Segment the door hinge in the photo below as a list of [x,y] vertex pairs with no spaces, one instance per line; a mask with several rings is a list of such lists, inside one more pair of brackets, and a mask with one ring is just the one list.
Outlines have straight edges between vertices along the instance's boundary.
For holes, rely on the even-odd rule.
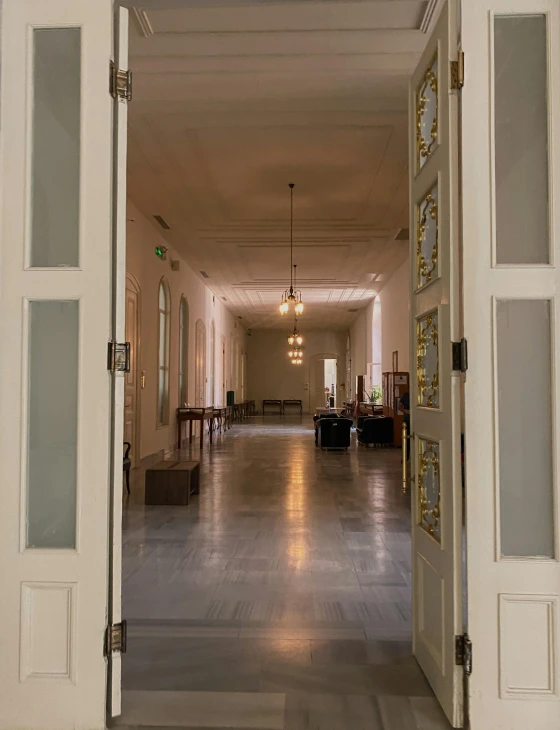
[[112,61],[110,64],[110,93],[113,98],[123,99],[127,101],[130,101],[132,97],[132,72],[129,70],[122,70],[117,68]]
[[463,337],[460,342],[452,342],[452,370],[464,373],[468,370],[468,353],[467,340]]
[[126,653],[127,647],[127,621],[123,621],[117,624],[107,626],[105,631],[104,642],[104,655],[109,656],[114,653],[118,653],[122,654]]
[[459,50],[458,54],[457,61],[450,61],[450,88],[453,90],[461,90],[464,85],[464,52]]
[[130,342],[121,343],[117,343],[110,341],[108,344],[108,348],[107,367],[110,372],[130,372]]
[[458,666],[463,666],[466,674],[471,676],[472,672],[472,643],[466,633],[464,634],[455,636],[455,664]]

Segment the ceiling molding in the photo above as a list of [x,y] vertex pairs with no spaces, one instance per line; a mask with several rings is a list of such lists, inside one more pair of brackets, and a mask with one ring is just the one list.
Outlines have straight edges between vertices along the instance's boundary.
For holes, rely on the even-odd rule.
[[419,29],[425,34],[430,34],[438,19],[445,0],[428,0],[426,10]]
[[148,38],[154,34],[153,27],[146,11],[142,9],[134,7],[132,10],[132,14],[139,32],[144,38]]

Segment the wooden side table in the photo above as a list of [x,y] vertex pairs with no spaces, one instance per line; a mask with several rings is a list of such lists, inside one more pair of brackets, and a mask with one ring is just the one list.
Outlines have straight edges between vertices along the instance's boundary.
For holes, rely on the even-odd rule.
[[145,505],[189,505],[191,494],[198,494],[200,485],[200,461],[161,461],[146,470],[145,481]]

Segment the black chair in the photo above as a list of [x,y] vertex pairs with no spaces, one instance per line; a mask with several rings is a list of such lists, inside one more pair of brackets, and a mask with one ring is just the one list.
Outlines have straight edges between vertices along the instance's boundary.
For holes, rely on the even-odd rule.
[[351,419],[343,418],[321,418],[317,423],[317,440],[316,445],[322,448],[328,449],[329,448],[346,449],[350,446],[351,434],[351,430],[353,423]]
[[387,445],[393,443],[393,419],[389,417],[377,417],[372,417],[359,418],[357,430],[359,443],[367,445]]
[[327,419],[338,418],[339,414],[335,411],[331,413],[328,412],[319,414],[313,417],[315,428],[315,445],[318,446],[318,440],[319,428],[318,424],[321,419]]
[[127,493],[130,494],[130,478],[131,460],[129,456],[131,448],[131,444],[128,442],[124,442],[123,445],[125,449],[123,460],[123,471],[125,475],[126,483]]

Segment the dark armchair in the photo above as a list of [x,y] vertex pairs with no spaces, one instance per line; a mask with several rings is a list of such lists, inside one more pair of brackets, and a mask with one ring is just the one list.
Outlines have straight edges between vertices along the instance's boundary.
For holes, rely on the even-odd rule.
[[353,423],[352,419],[342,418],[322,418],[317,421],[316,426],[316,445],[322,448],[342,448],[346,449],[350,446],[351,434],[351,430]]
[[359,419],[357,428],[358,438],[358,442],[367,445],[387,445],[393,443],[393,419],[389,417],[365,417]]

